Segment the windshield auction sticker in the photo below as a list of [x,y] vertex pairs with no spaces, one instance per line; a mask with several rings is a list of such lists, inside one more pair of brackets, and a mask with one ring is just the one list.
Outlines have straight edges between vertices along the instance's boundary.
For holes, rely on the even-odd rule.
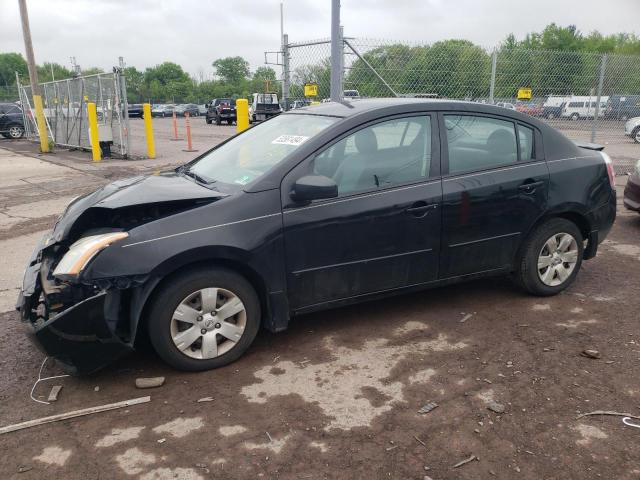
[[309,138],[308,136],[294,135],[281,135],[275,139],[270,143],[275,144],[280,144],[297,146],[301,144]]

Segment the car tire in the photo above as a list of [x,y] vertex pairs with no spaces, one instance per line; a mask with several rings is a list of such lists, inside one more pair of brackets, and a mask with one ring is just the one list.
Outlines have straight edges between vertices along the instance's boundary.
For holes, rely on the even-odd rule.
[[[188,271],[172,278],[154,294],[151,306],[147,315],[147,325],[150,341],[157,354],[168,364],[177,369],[187,371],[202,371],[222,367],[237,360],[249,347],[255,339],[260,326],[261,312],[259,299],[253,287],[244,277],[230,270],[221,268],[208,268]],[[200,314],[191,327],[187,327],[192,322],[183,322],[176,320],[179,308],[187,309],[185,301],[195,295],[195,309],[185,312],[192,314],[198,311],[197,302],[200,297]],[[220,317],[225,303],[218,307],[218,303],[227,301],[233,296],[234,308],[240,300],[243,310],[231,317],[231,323]],[[205,304],[201,292],[214,290],[216,294],[215,299],[218,316],[213,316],[203,310]],[[242,328],[241,336],[232,341],[221,334],[231,324],[234,334]],[[207,348],[211,349],[211,345],[215,345],[216,356],[209,356],[205,351],[205,337],[209,339]],[[177,345],[184,338],[182,351]],[[185,340],[185,331],[192,331]]]
[[232,119],[228,119],[227,122],[228,125],[232,125],[233,124],[233,120]]
[[570,118],[572,121],[576,121],[579,120],[580,117],[578,113],[573,113],[570,117]]
[[205,118],[206,124],[211,124],[212,122],[213,121],[209,118],[207,117]]
[[24,128],[22,125],[14,124],[9,126],[7,133],[6,138],[14,139],[18,139],[23,137],[24,133]]
[[216,125],[220,126],[222,122],[221,123],[221,118],[218,116],[216,116]]
[[[521,255],[517,263],[513,278],[518,285],[529,293],[539,296],[547,296],[556,295],[571,285],[580,270],[584,250],[582,234],[577,226],[571,221],[561,218],[554,218],[538,226],[527,239],[522,247]],[[552,239],[556,240],[557,250],[550,249],[548,245],[551,241],[553,247]],[[560,251],[564,249],[563,242],[568,242],[565,253]],[[562,260],[572,260],[566,262]],[[556,266],[555,262],[560,262]]]
[[640,127],[636,127],[632,132],[631,137],[636,143],[640,143]]

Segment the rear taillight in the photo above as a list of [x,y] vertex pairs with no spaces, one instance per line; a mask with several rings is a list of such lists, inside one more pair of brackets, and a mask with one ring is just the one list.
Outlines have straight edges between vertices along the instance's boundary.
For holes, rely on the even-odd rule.
[[605,162],[607,170],[607,174],[608,174],[611,187],[615,190],[615,173],[612,161],[610,157],[605,152],[601,151],[600,152]]

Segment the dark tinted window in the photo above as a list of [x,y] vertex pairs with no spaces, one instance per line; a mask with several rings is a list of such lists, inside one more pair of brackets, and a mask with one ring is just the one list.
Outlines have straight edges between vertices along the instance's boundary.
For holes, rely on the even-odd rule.
[[465,115],[445,115],[445,123],[447,135],[447,143],[449,162],[449,172],[454,174],[511,164],[517,162],[517,150],[514,126],[512,122],[485,117]]
[[421,180],[428,177],[431,164],[431,119],[427,115],[386,121],[362,129],[344,138],[323,152],[314,159],[314,172],[334,179],[338,186],[340,196],[353,193],[378,189]]
[[568,105],[570,107],[577,108],[581,108],[585,106],[584,102],[569,102]]
[[520,149],[520,160],[525,161],[535,158],[535,152],[534,133],[531,128],[520,125],[517,126],[518,130]]

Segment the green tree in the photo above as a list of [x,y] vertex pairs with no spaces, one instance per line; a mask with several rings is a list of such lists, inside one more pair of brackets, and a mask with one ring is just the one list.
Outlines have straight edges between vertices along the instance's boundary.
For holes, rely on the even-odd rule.
[[227,57],[215,60],[212,64],[216,71],[216,73],[225,83],[234,84],[239,84],[249,76],[249,63],[243,58],[239,56]]
[[71,78],[72,74],[71,70],[60,64],[53,62],[46,62],[41,65],[37,65],[38,77],[40,82],[46,82],[54,80],[59,80]]
[[17,72],[22,76],[28,76],[28,69],[27,64],[21,54],[17,53],[0,53],[0,85],[10,86],[15,84],[16,82],[15,72]]
[[266,67],[258,67],[253,74],[250,86],[250,89],[254,92],[273,91],[277,90],[277,83],[276,72],[270,67]]

